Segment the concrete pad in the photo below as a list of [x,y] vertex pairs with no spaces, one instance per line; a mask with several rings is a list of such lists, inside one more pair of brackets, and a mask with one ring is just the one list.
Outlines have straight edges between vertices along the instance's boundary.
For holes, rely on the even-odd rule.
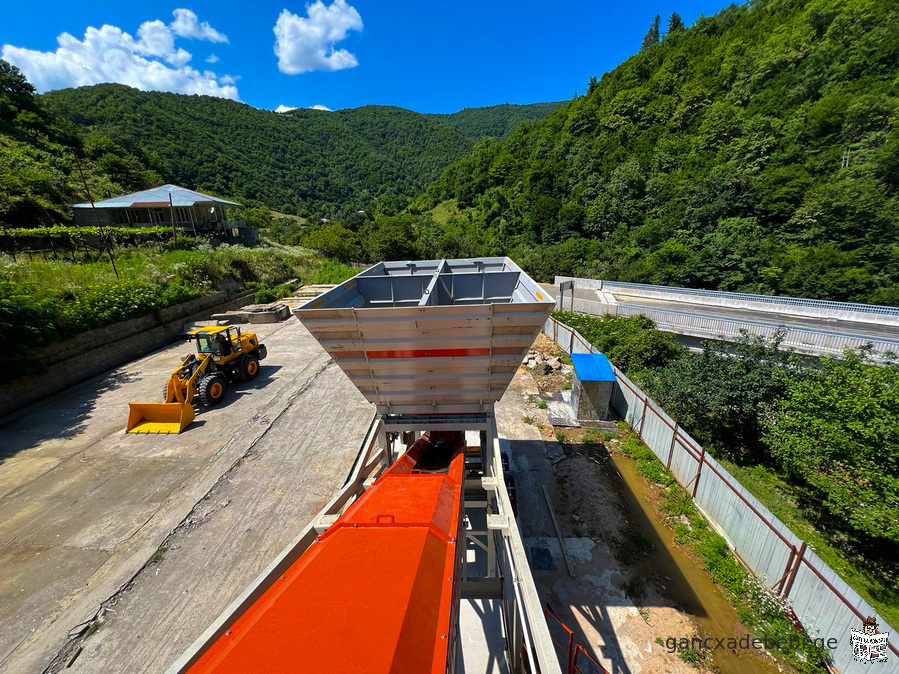
[[[318,414],[300,413],[281,416],[277,435],[269,435],[259,441],[241,464],[234,466],[165,543],[164,558],[141,572],[127,591],[118,594],[105,613],[102,627],[83,644],[83,651],[71,668],[71,672],[163,672],[218,616],[321,509],[346,478],[362,439],[349,430],[366,430],[373,411],[360,397],[347,404],[321,407]],[[317,378],[306,393],[310,401],[331,399],[345,392],[346,377],[333,365]]]
[[[167,376],[192,345],[179,342],[23,410],[17,419],[0,430],[0,672],[41,672],[66,651],[70,631],[93,619],[100,608],[132,582],[174,530],[195,531],[194,508],[208,505],[212,491],[228,481],[235,466],[242,465],[250,476],[257,456],[265,452],[271,457],[235,520],[216,530],[172,571],[172,578],[215,577],[200,601],[191,596],[189,602],[202,610],[185,621],[200,633],[230,600],[224,586],[239,592],[341,485],[374,411],[297,320],[257,327],[256,331],[269,352],[257,379],[233,386],[220,406],[200,411],[194,424],[181,435],[153,436],[124,434],[129,401],[158,401]],[[123,659],[162,669],[169,664],[153,656],[160,647],[158,642],[131,661],[120,644],[117,648]],[[195,638],[192,632],[179,641],[166,631],[160,637],[174,653]],[[142,612],[145,620],[161,622],[167,608]],[[142,671],[108,662],[104,671]],[[328,382],[309,394],[320,375]],[[139,624],[135,636],[146,634],[149,628]],[[228,539],[230,534],[247,536],[242,540]]]
[[479,599],[462,599],[460,603],[459,618],[459,648],[457,656],[457,671],[461,674],[508,674],[509,670],[505,652],[506,648],[501,605],[501,600]]
[[110,556],[106,551],[61,547],[7,545],[0,548],[0,568],[4,569],[0,577],[0,606],[2,610],[3,628],[0,632],[0,653],[8,654],[35,630],[39,628],[45,615],[46,607],[57,602],[59,597],[65,597],[86,581]]
[[7,459],[7,470],[0,472],[0,499],[17,489],[24,483],[30,482],[59,464],[60,459],[49,456],[42,456],[26,457]]

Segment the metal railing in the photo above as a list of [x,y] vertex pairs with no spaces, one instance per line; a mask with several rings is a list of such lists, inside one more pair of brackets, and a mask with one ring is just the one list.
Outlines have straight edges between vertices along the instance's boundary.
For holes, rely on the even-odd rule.
[[617,311],[618,316],[631,316],[641,314],[653,319],[659,329],[708,338],[728,337],[736,340],[744,331],[771,338],[782,326],[786,329],[781,344],[795,351],[814,354],[840,355],[847,349],[855,349],[870,345],[874,353],[885,356],[890,353],[899,353],[899,341],[881,337],[824,330],[812,330],[760,321],[739,320],[711,317],[674,310],[663,310],[631,305],[619,305]]
[[[654,402],[613,365],[616,381],[611,402],[614,409],[671,472],[678,484],[688,492],[704,515],[725,539],[737,558],[769,587],[772,592],[787,602],[807,633],[813,637],[838,638],[838,646],[831,654],[835,666],[841,671],[848,671],[853,659],[848,637],[850,628],[876,612],[866,601],[722,466],[705,452],[704,447],[689,435]],[[574,329],[549,317],[542,332],[568,353],[594,353],[596,349]],[[899,657],[899,648],[890,644],[891,651]]]
[[773,304],[832,309],[834,310],[886,315],[899,316],[899,308],[890,306],[840,302],[783,296],[776,296],[674,287],[614,281],[603,281],[603,287],[614,287],[707,297],[715,297],[743,301],[761,302]]
[[580,642],[575,642],[574,632],[554,614],[547,604],[544,608],[544,615],[548,626],[555,625],[557,630],[561,630],[563,635],[560,639],[555,637],[552,626],[549,629],[552,641],[565,656],[567,664],[565,671],[568,674],[610,674],[598,661]]
[[874,358],[885,359],[891,354],[899,354],[899,338],[893,339],[878,336],[786,326],[770,322],[707,316],[686,311],[662,309],[630,304],[610,305],[595,300],[573,299],[565,309],[592,315],[601,315],[609,313],[620,316],[644,315],[652,319],[659,330],[706,339],[730,341],[738,339],[744,331],[770,338],[781,328],[785,329],[781,345],[798,353],[818,356],[822,355],[841,356],[846,349],[857,349],[870,345]]

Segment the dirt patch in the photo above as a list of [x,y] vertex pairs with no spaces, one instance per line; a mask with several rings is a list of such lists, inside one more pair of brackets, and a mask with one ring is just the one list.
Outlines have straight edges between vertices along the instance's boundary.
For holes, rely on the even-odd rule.
[[524,364],[519,368],[518,375],[527,374],[533,377],[534,393],[552,393],[571,387],[571,374],[572,370],[570,357],[548,338],[541,333],[532,345],[531,349],[546,358],[558,358],[563,364],[563,371],[555,371],[545,374],[530,370]]
[[[625,487],[605,445],[571,444],[567,459],[554,466],[560,496],[554,505],[563,537],[590,538],[597,548],[607,551],[605,564],[614,563],[614,574],[608,576],[607,596],[617,591],[623,598],[620,603],[630,603],[637,611],[622,622],[616,636],[631,671],[639,671],[643,674],[714,670],[701,664],[697,669],[670,653],[658,641],[675,635],[690,638],[701,634],[691,615],[666,592],[677,580],[665,575],[655,562],[656,545],[637,520],[636,514],[626,506]],[[559,429],[570,443],[579,442],[589,429]],[[641,647],[640,652],[624,647],[625,640]],[[595,575],[584,569],[577,574]]]
[[[519,520],[541,599],[552,607],[554,614],[574,631],[575,637],[608,671],[647,674],[706,672],[714,670],[693,667],[657,642],[671,636],[692,638],[701,634],[692,615],[668,594],[678,581],[659,573],[652,560],[653,547],[623,494],[626,488],[605,445],[614,446],[618,431],[614,423],[604,423],[598,428],[553,428],[539,404],[541,391],[559,390],[561,381],[521,368],[496,411],[502,432],[512,440],[510,454],[519,494]],[[550,521],[542,486],[547,487],[575,577],[569,575]],[[533,348],[555,356],[557,347],[541,337]],[[533,559],[537,553],[544,560],[551,556],[555,568],[538,568]]]

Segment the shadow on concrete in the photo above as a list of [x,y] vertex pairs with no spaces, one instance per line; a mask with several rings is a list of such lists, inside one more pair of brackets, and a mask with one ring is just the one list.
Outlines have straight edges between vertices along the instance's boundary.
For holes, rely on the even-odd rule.
[[280,365],[274,365],[262,366],[261,364],[257,377],[250,381],[236,381],[228,384],[223,400],[213,408],[207,408],[199,404],[196,398],[193,402],[194,409],[198,416],[210,409],[219,409],[226,408],[233,404],[244,396],[253,395],[253,391],[264,389],[270,382],[274,374],[283,367]]
[[[549,515],[542,489],[545,483],[551,493],[559,527],[564,538],[591,538],[595,547],[592,561],[582,562],[569,552],[576,578],[570,578],[563,558],[555,560],[556,570],[540,572],[530,560],[542,601],[551,603],[553,613],[574,632],[575,643],[581,642],[587,650],[611,662],[611,674],[630,674],[609,610],[613,606],[647,608],[654,606],[673,607],[700,618],[705,616],[705,608],[672,554],[668,542],[661,537],[640,504],[640,498],[616,469],[604,445],[590,446],[599,464],[596,484],[590,483],[590,498],[605,499],[625,522],[614,540],[610,540],[607,523],[587,522],[590,510],[581,508],[583,494],[571,493],[575,487],[557,485],[553,463],[567,462],[565,450],[579,452],[585,446],[569,445],[564,449],[558,442],[546,440],[542,443],[512,440],[509,444],[519,499],[519,523],[524,538],[548,537],[544,521]],[[613,559],[621,572],[609,575],[599,558]],[[597,587],[592,592],[585,576],[595,579],[607,578],[608,587]],[[516,458],[524,456],[528,469],[516,471]],[[579,625],[578,617],[597,633],[589,636]],[[592,530],[586,535],[578,526],[589,526]],[[574,520],[572,515],[582,512],[580,524]],[[557,648],[561,663],[565,666],[565,655]],[[595,602],[600,596],[604,599],[602,605]],[[546,513],[534,512],[541,506]],[[554,530],[549,538],[556,538]]]
[[[141,379],[140,375],[128,372],[117,372],[100,375],[51,396],[42,402],[31,405],[12,415],[0,429],[0,463],[20,452],[47,440],[75,438],[85,430],[87,420],[95,408],[100,397],[104,394]],[[127,418],[127,407],[122,414],[122,429]]]

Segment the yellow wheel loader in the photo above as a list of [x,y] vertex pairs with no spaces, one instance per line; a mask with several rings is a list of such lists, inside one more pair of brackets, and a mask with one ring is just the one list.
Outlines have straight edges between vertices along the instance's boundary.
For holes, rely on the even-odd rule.
[[260,344],[255,333],[242,333],[238,326],[208,326],[193,330],[183,337],[196,342],[196,354],[187,355],[165,384],[162,403],[129,403],[129,414],[126,429],[128,433],[147,433],[178,434],[196,418],[192,403],[195,395],[202,406],[217,405],[224,397],[228,385],[236,381],[254,379],[259,373],[259,361],[265,358],[267,353],[264,345]]

